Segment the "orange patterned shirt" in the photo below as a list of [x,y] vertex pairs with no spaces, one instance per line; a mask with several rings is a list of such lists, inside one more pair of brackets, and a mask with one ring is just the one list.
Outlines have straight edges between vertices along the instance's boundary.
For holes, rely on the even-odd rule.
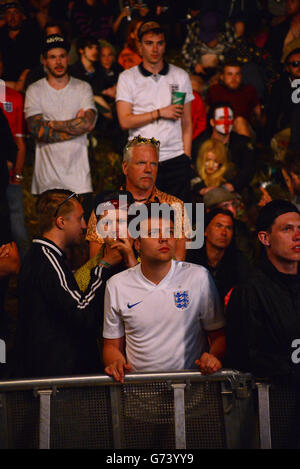
[[[191,236],[191,225],[187,214],[185,215],[184,205],[183,201],[172,195],[163,192],[159,190],[154,186],[152,193],[149,199],[148,198],[148,203],[160,202],[160,204],[165,203],[171,205],[176,203],[180,205],[181,209],[180,213],[175,210],[175,226],[177,223],[181,223],[182,229],[182,238],[187,238],[188,240]],[[95,212],[93,211],[90,217],[88,224],[86,239],[88,241],[93,241],[98,242],[101,246],[104,242],[103,238],[99,236],[96,230],[97,220]],[[186,230],[184,224],[186,218]],[[181,220],[177,219],[180,215]],[[119,190],[123,190],[122,186]]]

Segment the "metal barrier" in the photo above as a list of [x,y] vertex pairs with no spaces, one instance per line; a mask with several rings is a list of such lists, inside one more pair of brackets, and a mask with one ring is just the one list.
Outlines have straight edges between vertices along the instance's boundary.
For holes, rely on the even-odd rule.
[[[0,381],[0,448],[68,448],[131,449],[143,448],[150,449],[257,448],[285,447],[281,417],[276,403],[282,394],[282,388],[274,388],[267,383],[255,383],[250,374],[243,374],[230,370],[223,370],[208,376],[197,372],[138,373],[126,375],[124,384],[116,383],[106,375],[10,381]],[[287,426],[294,409],[295,396],[289,395]],[[281,412],[286,404],[281,401]]]
[[267,382],[256,383],[258,391],[259,419],[260,436],[261,448],[266,449],[282,449],[295,448],[299,449],[300,437],[300,401],[299,390],[292,384],[282,384]]

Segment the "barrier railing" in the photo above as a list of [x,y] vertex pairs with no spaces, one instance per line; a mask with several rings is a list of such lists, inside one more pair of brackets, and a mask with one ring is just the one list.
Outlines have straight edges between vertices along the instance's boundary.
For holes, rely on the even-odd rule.
[[[274,439],[276,448],[285,442],[279,434],[282,429],[279,423],[280,417],[275,417],[273,402],[277,391],[267,383],[256,383],[250,374],[244,374],[230,370],[221,370],[220,372],[207,376],[197,372],[186,371],[178,372],[127,374],[124,384],[117,383],[105,375],[26,380],[17,380],[0,381],[0,448],[99,448],[106,449],[165,448],[169,449],[228,448],[271,448]],[[289,413],[293,414],[292,406]]]

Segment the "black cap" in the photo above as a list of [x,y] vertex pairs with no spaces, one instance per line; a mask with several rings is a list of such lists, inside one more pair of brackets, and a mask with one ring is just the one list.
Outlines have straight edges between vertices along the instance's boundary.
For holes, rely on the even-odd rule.
[[262,231],[266,231],[270,229],[274,222],[276,218],[283,214],[293,212],[300,213],[297,207],[289,201],[281,199],[277,200],[274,200],[265,205],[260,211],[257,220],[256,224],[256,228],[257,232]]
[[19,1],[9,0],[8,0],[4,2],[3,1],[1,7],[5,10],[10,8],[14,8],[18,9],[23,12],[24,11],[22,6]]
[[54,34],[46,37],[43,42],[42,50],[42,54],[45,56],[46,53],[50,50],[54,48],[60,48],[65,49],[68,53],[70,49],[70,45],[62,35]]

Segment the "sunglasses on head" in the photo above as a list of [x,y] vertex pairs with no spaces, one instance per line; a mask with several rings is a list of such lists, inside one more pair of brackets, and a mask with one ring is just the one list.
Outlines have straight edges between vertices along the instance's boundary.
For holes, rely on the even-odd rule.
[[79,202],[79,198],[78,195],[74,192],[65,199],[58,205],[54,214],[54,218],[56,218],[58,215],[59,210],[62,206],[63,205],[72,198],[75,197]]
[[300,65],[300,61],[291,61],[293,62],[288,62],[288,66],[289,65],[295,68],[299,66]]
[[150,144],[155,145],[158,149],[160,146],[160,141],[156,140],[154,137],[150,138],[144,138],[139,135],[135,137],[130,141],[128,142],[126,146],[126,150],[132,145],[137,143],[146,144]]

